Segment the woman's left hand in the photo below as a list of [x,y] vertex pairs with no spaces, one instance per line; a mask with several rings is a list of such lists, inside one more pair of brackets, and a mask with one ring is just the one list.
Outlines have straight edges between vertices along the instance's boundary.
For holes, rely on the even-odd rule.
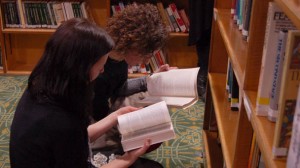
[[165,64],[161,66],[160,65],[159,69],[156,70],[155,73],[167,71],[174,69],[179,69],[176,67],[170,67],[169,64]]

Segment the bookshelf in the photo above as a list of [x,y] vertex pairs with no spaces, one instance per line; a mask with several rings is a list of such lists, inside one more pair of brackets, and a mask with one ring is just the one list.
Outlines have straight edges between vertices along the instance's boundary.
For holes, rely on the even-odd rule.
[[[12,28],[4,26],[3,10],[1,10],[1,20],[0,24],[1,28],[0,33],[1,33],[1,37],[3,65],[3,70],[0,70],[0,74],[6,73],[11,74],[29,74],[36,64],[42,54],[45,45],[50,36],[56,29],[44,28]],[[196,51],[194,46],[187,46],[188,34],[186,33],[170,33],[170,37],[166,47],[168,63],[172,66],[177,66],[181,68],[193,67],[197,67],[197,56]],[[102,1],[92,0],[84,0],[88,5],[88,9],[89,14],[97,24],[101,26],[105,26],[107,21],[111,14],[111,3],[116,1],[114,0],[106,0]],[[186,9],[188,8],[188,0],[177,0],[173,2],[175,2],[178,7]],[[22,2],[25,0],[15,0],[18,6],[22,6]],[[23,9],[19,7],[20,13],[23,13]],[[169,2],[167,0],[162,2],[166,4]],[[1,0],[1,4],[5,1]]]
[[[221,145],[219,149],[208,143],[205,144],[207,158],[217,162],[223,163],[228,167],[247,167],[249,163],[252,134],[255,133],[257,142],[266,166],[271,168],[282,167],[286,167],[286,161],[282,159],[272,159],[272,146],[275,128],[275,123],[269,122],[266,117],[256,116],[255,112],[257,95],[264,38],[268,5],[269,0],[252,0],[252,9],[248,42],[244,41],[240,32],[230,16],[231,0],[215,0],[214,17],[212,30],[208,82],[206,100],[204,127],[204,141],[208,141],[207,138],[209,134],[214,133],[209,128],[211,112],[214,112],[218,128],[218,133]],[[227,71],[227,59],[231,61],[234,73],[237,79],[239,87],[239,112],[230,111],[230,104],[227,100],[227,93],[225,88]],[[297,1],[283,0],[274,0],[292,21],[300,30],[300,4],[296,4]],[[217,158],[212,154],[213,149],[217,153],[222,153],[223,159]],[[210,137],[210,141],[214,141],[218,142],[217,138]],[[213,106],[214,111],[212,111],[211,103]],[[207,163],[212,163],[212,161],[207,161]]]
[[[1,28],[1,38],[3,62],[3,71],[0,73],[17,74],[29,74],[36,64],[42,54],[45,45],[50,36],[56,29],[42,28],[9,28],[4,26],[3,16],[3,12],[1,9],[1,20],[0,24]],[[107,1],[102,1],[98,2],[94,0],[87,0],[88,5],[90,6],[89,10],[93,17],[95,21],[98,25],[105,25],[107,16]],[[15,0],[19,6],[22,4],[23,0]],[[20,13],[23,13],[23,9],[19,8]]]

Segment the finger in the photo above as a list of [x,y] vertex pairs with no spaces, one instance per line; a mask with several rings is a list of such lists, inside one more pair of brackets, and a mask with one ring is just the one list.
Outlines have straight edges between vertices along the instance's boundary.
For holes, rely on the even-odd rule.
[[151,142],[151,141],[152,140],[148,139],[146,140],[145,141],[143,147],[140,148],[132,151],[128,153],[135,155],[136,156],[138,156],[143,155],[147,150],[150,146]]

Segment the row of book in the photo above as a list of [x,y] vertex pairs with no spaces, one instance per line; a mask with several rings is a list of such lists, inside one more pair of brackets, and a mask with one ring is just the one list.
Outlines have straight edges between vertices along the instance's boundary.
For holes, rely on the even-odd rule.
[[298,87],[300,83],[300,33],[289,19],[279,7],[273,2],[269,2],[265,32],[265,36],[263,50],[262,59],[258,89],[256,107],[256,115],[261,116],[266,116],[270,122],[276,122],[275,130],[275,134],[273,142],[273,147],[272,151],[274,158],[283,157],[287,156],[291,136],[290,135],[292,129],[293,117],[295,112]]
[[239,111],[239,87],[236,76],[235,75],[229,58],[228,61],[227,69],[226,84],[226,88],[228,95],[228,100],[230,103],[230,109],[233,111]]
[[[291,157],[287,155],[291,149],[295,149],[297,148],[291,156],[293,160],[297,159],[296,167],[300,167],[300,153],[299,149],[300,143],[300,135],[298,135],[298,131],[300,128],[296,117],[300,116],[300,91],[299,87],[300,83],[300,32],[275,2],[269,2],[267,16],[263,49],[262,58],[255,111],[256,115],[266,117],[271,122],[275,122],[275,132],[272,147],[273,159]],[[236,87],[236,80],[229,61],[228,60],[227,81],[226,88],[228,92],[228,96],[231,103],[231,110],[235,111],[234,103],[239,101],[238,93],[236,93],[236,97],[234,97],[235,90],[239,90],[237,85]],[[246,3],[247,0],[236,0],[236,4]],[[298,137],[291,142],[292,132]],[[236,22],[239,23],[239,16],[232,16],[237,18]],[[239,9],[235,8],[235,13],[239,13]],[[292,145],[297,147],[289,147]]]
[[249,156],[248,167],[249,168],[265,168],[266,166],[264,161],[256,139],[256,135],[257,134],[253,133],[250,152]]
[[[190,24],[188,16],[185,11],[184,9],[178,9],[175,3],[171,3],[167,5],[164,6],[162,2],[157,2],[156,5],[159,11],[163,21],[165,24],[169,32],[188,32]],[[129,2],[125,3],[121,1],[117,2],[119,3],[115,3],[111,5],[112,13],[113,14],[114,14],[123,10],[128,3]]]
[[149,64],[142,64],[144,63],[134,66],[129,66],[128,69],[128,73],[151,73],[156,71],[160,68],[159,67],[167,63],[165,55],[163,51],[161,50],[157,50],[159,51],[154,52],[152,57],[150,59]]
[[251,16],[252,6],[252,0],[232,0],[231,9],[231,14],[235,24],[237,25],[239,30],[241,31],[243,39],[247,41],[249,38],[249,29]]
[[36,1],[22,1],[21,4],[16,1],[5,1],[1,3],[1,11],[5,27],[12,28],[56,28],[63,22],[72,18],[81,17],[88,18],[86,2],[58,2]]

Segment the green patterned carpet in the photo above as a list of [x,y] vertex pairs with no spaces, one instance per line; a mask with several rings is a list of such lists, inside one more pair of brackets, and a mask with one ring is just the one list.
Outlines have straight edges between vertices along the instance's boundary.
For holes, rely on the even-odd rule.
[[[190,108],[183,110],[172,108],[170,110],[172,120],[176,134],[176,139],[165,142],[156,150],[146,155],[145,157],[155,160],[163,164],[165,168],[199,168],[204,167],[203,151],[202,144],[203,144],[201,132],[204,112],[204,103],[200,101]],[[27,76],[0,76],[0,168],[10,168],[8,148],[9,142],[10,128],[16,106],[20,97],[27,86]]]
[[27,76],[0,76],[0,168],[9,168],[10,166],[8,148],[9,150],[9,142],[10,128],[16,106],[20,97],[25,89],[27,85]]
[[202,147],[203,143],[202,134],[202,126],[204,115],[204,103],[199,101],[194,105],[188,109],[182,110],[183,109],[170,108],[170,113],[172,121],[175,131],[176,135],[176,139],[167,141],[163,143],[161,147],[154,151],[146,155],[146,157],[157,161],[163,164],[165,168],[202,168],[204,164],[203,154],[204,150]]

